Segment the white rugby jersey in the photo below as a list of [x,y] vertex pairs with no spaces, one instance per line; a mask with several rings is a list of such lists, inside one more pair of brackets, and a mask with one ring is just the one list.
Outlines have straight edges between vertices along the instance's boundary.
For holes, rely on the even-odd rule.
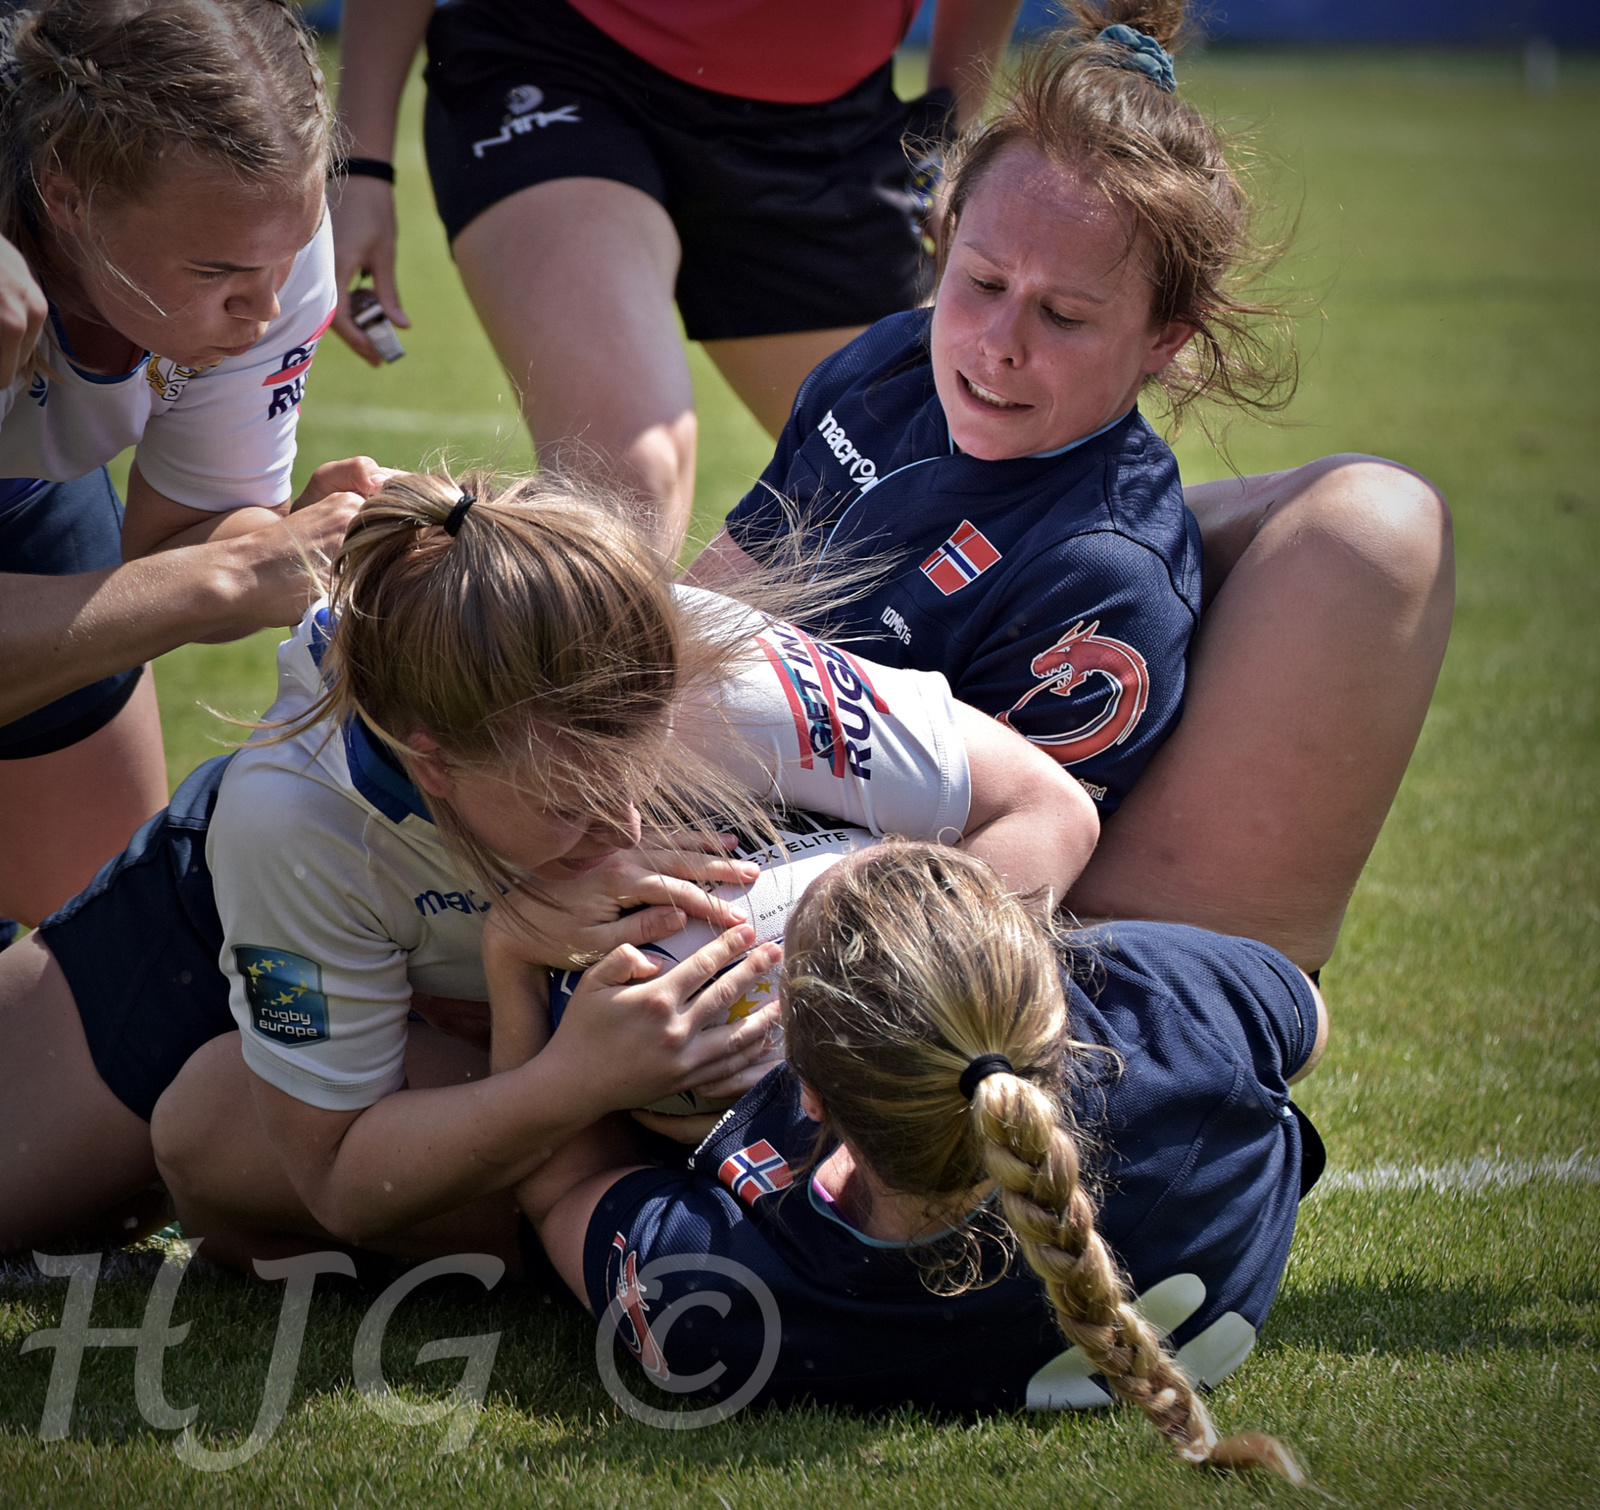
[[[489,904],[452,860],[410,781],[357,726],[341,730],[322,722],[291,740],[251,744],[234,758],[222,783],[206,847],[225,939],[220,958],[246,1061],[258,1075],[300,1101],[334,1110],[358,1110],[401,1087],[411,991],[478,1000],[488,997],[481,959],[482,916]],[[763,797],[841,819],[871,833],[954,839],[965,826],[971,800],[967,758],[948,685],[940,674],[883,669],[751,614],[751,653],[709,706],[681,710],[680,734]],[[318,696],[328,613],[319,604],[279,650],[279,696],[266,721],[291,721]],[[693,591],[695,605],[717,609],[725,600]]]
[[183,505],[216,512],[252,505],[276,506],[291,498],[298,410],[312,356],[336,309],[331,222],[326,213],[315,237],[302,248],[278,297],[280,313],[251,351],[204,369],[189,368],[147,352],[128,374],[109,376],[83,371],[62,351],[58,332],[49,344],[49,361],[56,377],[39,372],[0,391],[0,478],[76,479],[96,470],[127,448],[136,445],[139,471],[155,490]]

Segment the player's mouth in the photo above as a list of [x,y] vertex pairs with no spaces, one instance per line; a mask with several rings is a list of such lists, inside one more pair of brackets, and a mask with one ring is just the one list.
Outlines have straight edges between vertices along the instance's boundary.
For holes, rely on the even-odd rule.
[[1006,399],[1000,395],[979,385],[963,373],[957,373],[963,392],[984,407],[998,411],[1016,411],[1032,408],[1030,405]]

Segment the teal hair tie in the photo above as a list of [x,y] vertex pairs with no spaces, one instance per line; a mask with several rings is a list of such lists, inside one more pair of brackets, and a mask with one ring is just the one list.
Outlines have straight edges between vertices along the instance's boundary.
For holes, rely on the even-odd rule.
[[1140,72],[1166,92],[1175,92],[1176,82],[1172,56],[1164,50],[1156,39],[1129,26],[1119,23],[1104,28],[1096,37],[1097,41],[1111,42],[1123,50],[1123,57],[1119,59],[1117,66]]

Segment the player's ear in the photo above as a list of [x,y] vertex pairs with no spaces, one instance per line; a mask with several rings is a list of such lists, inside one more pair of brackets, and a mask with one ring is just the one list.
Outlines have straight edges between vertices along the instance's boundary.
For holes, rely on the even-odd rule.
[[1182,348],[1196,333],[1196,327],[1179,321],[1173,321],[1162,327],[1151,331],[1145,358],[1141,365],[1142,374],[1148,376],[1160,371],[1174,359]]
[[46,168],[38,176],[38,187],[41,201],[49,218],[58,229],[80,236],[87,233],[87,205],[85,197],[74,179],[60,168]]
[[422,730],[414,730],[406,740],[408,755],[406,763],[412,780],[427,796],[442,800],[449,800],[453,794],[455,782],[451,769],[441,757],[441,746],[434,737]]
[[800,1107],[803,1114],[810,1120],[822,1125],[827,1119],[825,1109],[820,1099],[809,1085],[802,1081],[800,1085]]

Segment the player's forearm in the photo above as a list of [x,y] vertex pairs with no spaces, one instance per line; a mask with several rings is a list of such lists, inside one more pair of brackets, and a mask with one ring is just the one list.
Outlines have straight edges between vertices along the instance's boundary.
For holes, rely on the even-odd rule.
[[935,15],[929,56],[928,86],[949,88],[956,96],[956,126],[960,130],[978,116],[985,104],[994,70],[1011,34],[1021,0],[940,0]]
[[8,671],[0,681],[0,722],[8,722],[84,686],[140,664],[188,642],[214,634],[253,627],[240,611],[248,605],[254,584],[247,548],[237,541],[218,545],[176,550],[102,571],[61,577],[0,574],[0,646]]
[[344,152],[350,156],[392,160],[399,104],[409,70],[423,39],[434,8],[433,0],[345,0],[341,24],[339,90],[337,108]]
[[1099,836],[1099,817],[1083,786],[1040,749],[975,708],[959,702],[954,706],[967,750],[972,800],[960,847],[991,865],[1011,890],[1041,897],[1049,908],[1058,905],[1089,860]]
[[294,1180],[314,1217],[340,1238],[358,1243],[396,1232],[517,1184],[544,1164],[556,1150],[600,1115],[541,1055],[520,1067],[473,1084],[396,1092],[363,1111],[347,1128],[332,1159],[317,1169],[300,1168]]
[[530,966],[519,960],[495,958],[486,948],[485,963],[490,1002],[491,1028],[490,1073],[496,1075],[516,1068],[530,1061],[549,1039],[549,982],[547,970],[541,966]]
[[988,863],[1011,890],[1039,898],[1046,911],[1058,906],[1089,860],[1099,836],[1099,819],[1086,793],[1081,803],[1065,798],[1060,791],[1041,792],[1037,801],[1026,803],[966,833],[959,847]]

